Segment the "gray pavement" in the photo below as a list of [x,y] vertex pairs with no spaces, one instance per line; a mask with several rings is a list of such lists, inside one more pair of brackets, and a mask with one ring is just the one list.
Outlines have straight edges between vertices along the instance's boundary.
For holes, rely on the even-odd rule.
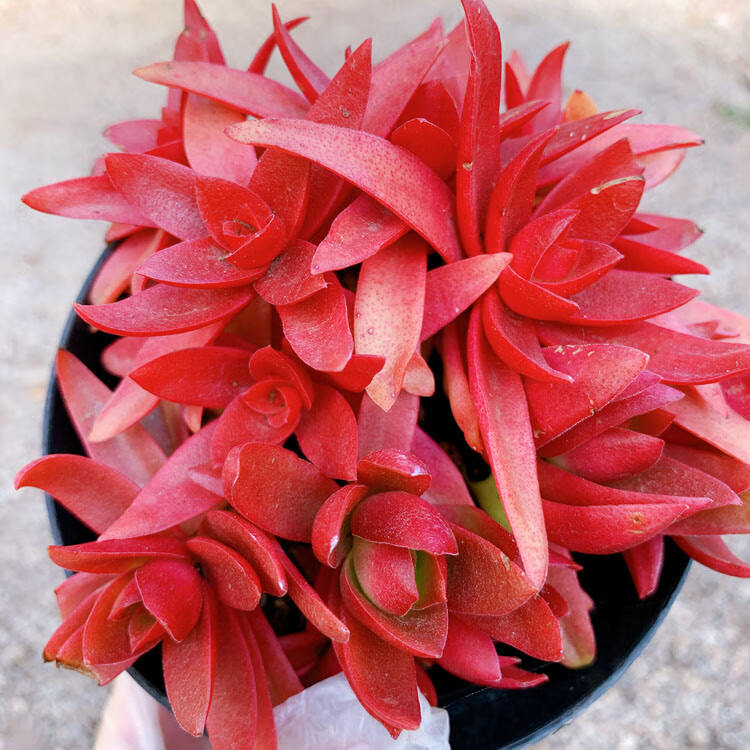
[[[33,187],[86,173],[95,157],[109,147],[100,134],[106,125],[122,119],[155,115],[164,92],[127,74],[137,66],[166,58],[181,22],[178,0],[157,3],[139,0],[0,0],[0,165],[2,169],[0,239],[0,669],[0,750],[89,749],[105,693],[81,676],[41,664],[40,650],[57,622],[52,591],[63,575],[45,558],[49,535],[40,493],[11,491],[14,471],[39,453],[43,397],[55,346],[72,299],[102,247],[103,226],[33,214],[19,203],[19,196]],[[644,121],[677,123],[705,135],[707,146],[691,154],[677,175],[646,198],[650,209],[695,218],[708,232],[688,254],[715,269],[712,277],[698,279],[706,299],[750,315],[750,167],[750,4],[745,0],[577,0],[506,0],[489,3],[501,27],[506,48],[518,47],[534,64],[549,47],[571,38],[566,80],[570,88],[585,88],[603,109],[641,107]],[[750,748],[749,638],[750,582],[729,579],[695,566],[680,598],[650,646],[616,687],[568,727],[536,746],[540,750]],[[298,30],[297,38],[328,72],[335,70],[346,46],[373,34],[376,57],[385,54],[441,14],[451,26],[461,17],[457,0],[279,0],[282,16],[312,14],[313,20]],[[271,25],[268,2],[256,0],[204,0],[203,6],[223,40],[231,65],[245,64]]]

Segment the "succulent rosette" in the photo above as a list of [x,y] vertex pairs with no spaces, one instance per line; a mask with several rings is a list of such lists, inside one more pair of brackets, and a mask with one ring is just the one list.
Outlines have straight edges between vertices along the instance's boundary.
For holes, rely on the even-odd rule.
[[[566,44],[550,52],[532,73],[514,52],[503,68],[499,30],[481,0],[463,0],[465,20],[447,34],[439,20],[410,43],[373,65],[370,40],[347,50],[341,69],[329,78],[296,43],[274,7],[273,32],[245,71],[227,67],[218,40],[192,0],[185,0],[185,25],[172,60],[139,68],[136,76],[169,89],[160,118],[117,123],[106,134],[122,150],[99,159],[92,175],[33,190],[23,200],[40,212],[108,221],[111,249],[78,315],[96,329],[116,336],[102,352],[101,365],[117,383],[112,390],[74,356],[61,350],[56,367],[58,386],[86,456],[48,455],[21,470],[16,484],[44,488],[91,530],[93,542],[50,549],[50,558],[73,574],[57,590],[62,623],[45,648],[45,657],[107,682],[160,643],[168,700],[181,727],[197,736],[207,728],[214,748],[276,746],[272,707],[312,683],[343,670],[360,703],[395,735],[420,725],[418,690],[437,700],[428,672],[433,664],[474,683],[501,689],[532,687],[547,678],[519,667],[519,653],[580,668],[596,658],[590,599],[578,581],[576,553],[623,554],[641,598],[658,588],[667,535],[698,562],[730,575],[750,578],[750,566],[731,553],[722,536],[750,532],[750,321],[695,299],[697,292],[671,277],[709,270],[679,253],[701,235],[693,221],[642,212],[642,194],[668,178],[700,138],[682,128],[630,122],[638,110],[602,111],[580,90],[563,103],[561,73]],[[299,92],[267,77],[264,69],[277,48]]]

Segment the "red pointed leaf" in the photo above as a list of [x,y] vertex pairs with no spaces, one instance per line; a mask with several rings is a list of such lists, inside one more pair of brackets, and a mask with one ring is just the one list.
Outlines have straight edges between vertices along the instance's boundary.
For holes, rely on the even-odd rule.
[[690,557],[704,565],[723,574],[750,579],[750,565],[742,560],[733,553],[720,536],[702,536],[692,537],[674,536],[674,540]]
[[410,394],[402,392],[391,409],[386,413],[365,394],[362,400],[358,416],[359,438],[358,444],[360,457],[377,450],[390,449],[409,451],[416,428],[419,405],[419,398]]
[[449,618],[449,629],[444,651],[439,661],[440,666],[450,673],[470,682],[479,684],[488,685],[500,680],[501,672],[494,643],[489,636],[471,626],[461,618],[451,614]]
[[664,538],[658,535],[637,546],[625,551],[623,555],[640,599],[646,599],[657,590],[664,561]]
[[361,459],[357,465],[357,481],[366,485],[374,492],[402,491],[415,495],[422,495],[429,488],[431,480],[430,474],[426,466],[414,455],[392,449],[386,449],[369,453]]
[[422,494],[432,504],[452,504],[473,505],[473,501],[459,469],[443,449],[423,430],[417,427],[411,449],[412,453],[424,463],[431,477],[431,482],[428,489]]
[[570,612],[560,620],[563,638],[563,645],[564,657],[562,661],[563,665],[570,668],[578,668],[590,665],[596,657],[596,646],[594,632],[589,613],[594,606],[593,602],[580,585],[577,574],[574,570],[562,567],[551,568],[548,581],[563,597],[569,606]]
[[329,496],[315,516],[312,532],[312,547],[316,557],[322,563],[332,568],[338,567],[351,549],[352,540],[351,535],[351,513],[358,503],[370,493],[370,488],[364,485],[349,484],[344,486]]
[[323,275],[311,275],[310,268],[311,262],[316,250],[316,246],[302,240],[296,240],[285,248],[283,252],[272,262],[264,276],[256,282],[255,288],[263,299],[274,305],[286,305],[298,302],[325,288],[326,284]]

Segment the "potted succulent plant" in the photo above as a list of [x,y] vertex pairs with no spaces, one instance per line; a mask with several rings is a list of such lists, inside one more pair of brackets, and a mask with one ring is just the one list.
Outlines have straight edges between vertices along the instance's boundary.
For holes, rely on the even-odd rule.
[[[45,659],[85,672],[103,684],[138,662],[141,679],[158,688],[160,659],[167,700],[182,728],[196,736],[207,730],[214,747],[274,747],[273,705],[342,670],[361,704],[394,735],[420,725],[419,693],[453,707],[454,747],[506,746],[548,730],[599,690],[633,658],[679,585],[688,556],[721,572],[748,578],[750,567],[732,555],[721,535],[748,533],[750,321],[706,304],[670,276],[707,270],[678,253],[700,235],[692,221],[638,212],[642,192],[668,178],[699,137],[673,126],[632,124],[635,109],[600,113],[585,93],[561,100],[562,45],[530,73],[515,53],[502,69],[498,28],[481,0],[464,0],[465,21],[447,34],[439,23],[375,66],[369,40],[348,53],[331,79],[296,44],[274,8],[272,34],[245,71],[227,68],[217,38],[191,0],[173,60],[138,69],[137,76],[170,88],[160,119],[121,122],[107,131],[122,152],[104,155],[92,175],[37,189],[23,198],[32,208],[65,216],[108,220],[110,247],[76,309],[58,358],[49,405],[47,455],[21,470],[16,484],[48,491],[59,540],[49,556],[72,574],[57,590],[62,622],[45,648]],[[270,55],[277,46],[300,93],[263,75]],[[519,725],[499,727],[496,696],[516,707]],[[633,619],[606,615],[636,594],[645,601]]]

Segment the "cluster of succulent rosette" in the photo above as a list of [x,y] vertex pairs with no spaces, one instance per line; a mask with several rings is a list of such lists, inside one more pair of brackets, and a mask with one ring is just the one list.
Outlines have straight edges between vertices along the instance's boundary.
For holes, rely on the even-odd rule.
[[[721,535],[750,532],[750,321],[694,299],[697,293],[670,277],[708,269],[678,253],[701,234],[692,221],[638,212],[642,193],[668,177],[699,138],[679,127],[630,123],[637,110],[599,112],[584,92],[561,99],[561,68],[567,45],[554,49],[531,75],[515,52],[502,69],[499,30],[481,0],[463,0],[465,20],[447,35],[439,22],[373,67],[370,39],[347,54],[331,80],[296,44],[275,10],[272,33],[246,70],[227,68],[217,39],[193,2],[185,0],[186,23],[172,60],[136,70],[138,77],[169,88],[161,119],[120,122],[106,133],[123,152],[106,154],[89,176],[36,189],[23,199],[40,212],[112,222],[106,238],[114,245],[78,314],[95,328],[117,336],[104,350],[100,364],[119,381],[113,391],[66,350],[57,357],[57,383],[87,456],[49,455],[23,468],[16,484],[44,488],[97,535],[97,541],[49,549],[53,562],[74,573],[56,590],[62,621],[44,650],[45,659],[88,673],[103,685],[160,643],[167,695],[179,724],[195,736],[207,729],[214,748],[276,746],[272,706],[341,669],[364,707],[394,734],[420,725],[418,689],[436,700],[427,670],[434,664],[470,682],[501,688],[531,687],[546,679],[495,648],[500,642],[539,659],[584,667],[596,656],[589,598],[578,582],[575,553],[623,553],[639,595],[646,598],[658,587],[666,534],[694,559],[726,574],[749,577],[750,566],[733,556]],[[263,75],[277,47],[301,94]],[[286,632],[277,633],[268,622],[286,612]]]

